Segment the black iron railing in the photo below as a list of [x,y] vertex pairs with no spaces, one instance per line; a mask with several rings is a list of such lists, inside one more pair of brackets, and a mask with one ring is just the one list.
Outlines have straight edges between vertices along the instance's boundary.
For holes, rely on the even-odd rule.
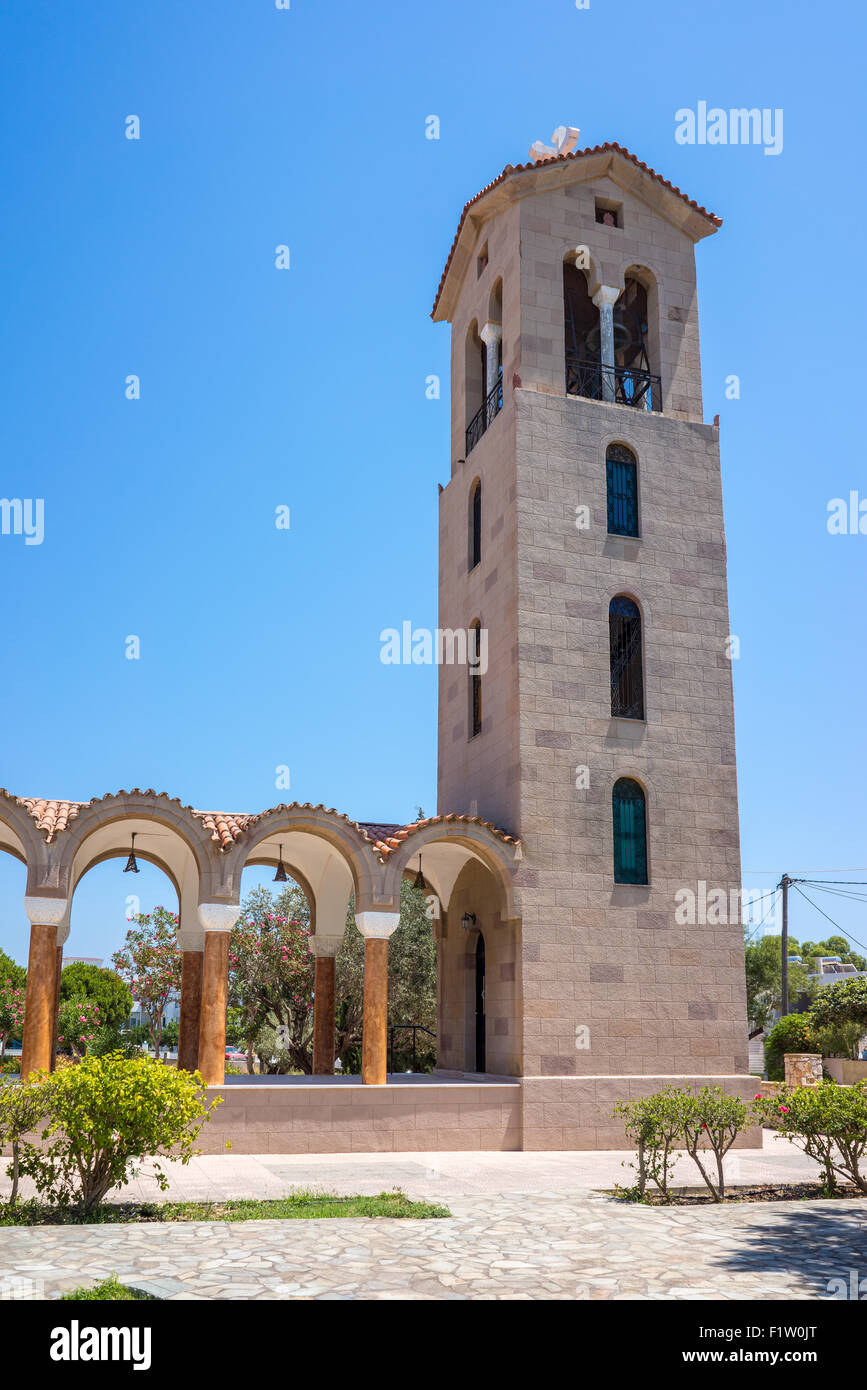
[[465,456],[469,454],[502,408],[503,398],[502,374],[496,384],[470,422],[466,429],[465,446]]
[[597,361],[576,359],[566,355],[566,393],[596,400],[610,400],[616,403],[659,412],[662,406],[661,380],[659,376],[640,369],[615,366],[604,366]]
[[394,1070],[394,1034],[399,1031],[411,1030],[412,1034],[412,1072],[416,1073],[417,1057],[417,1033],[422,1032],[435,1040],[436,1033],[421,1025],[415,1024],[411,1025],[394,1025],[389,1028],[388,1070],[391,1074]]

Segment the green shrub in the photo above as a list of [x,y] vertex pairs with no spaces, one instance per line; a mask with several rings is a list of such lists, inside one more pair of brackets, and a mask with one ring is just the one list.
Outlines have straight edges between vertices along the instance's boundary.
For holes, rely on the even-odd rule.
[[636,1191],[639,1198],[644,1198],[649,1179],[667,1200],[669,1193],[669,1184],[675,1161],[672,1152],[683,1135],[683,1125],[686,1103],[692,1098],[689,1092],[668,1085],[659,1092],[649,1096],[617,1101],[613,1112],[622,1120],[627,1136],[637,1147],[636,1163],[625,1163],[637,1173]]
[[837,1173],[844,1176],[867,1196],[867,1177],[861,1167],[867,1145],[867,1084],[862,1081],[853,1086],[839,1086],[831,1082],[782,1090],[773,1096],[756,1098],[755,1109],[765,1123],[780,1132],[810,1157],[823,1164],[826,1190],[835,1191]]
[[0,1076],[14,1076],[20,1074],[20,1068],[21,1064],[20,1057],[12,1057],[0,1063]]
[[60,982],[60,997],[62,1001],[71,999],[88,998],[99,1006],[101,1020],[104,1025],[119,1027],[127,1021],[132,1007],[132,995],[127,986],[117,973],[111,970],[81,961],[75,961],[62,968]]
[[[683,1132],[686,1149],[698,1168],[705,1183],[717,1203],[725,1198],[723,1159],[737,1137],[750,1124],[750,1114],[744,1101],[737,1097],[726,1095],[722,1086],[704,1086],[685,1106]],[[700,1158],[702,1152],[713,1152],[716,1168],[716,1183]]]
[[141,1056],[141,1047],[131,1039],[128,1032],[124,1032],[116,1026],[104,1024],[97,1029],[87,1048],[88,1055],[100,1057],[114,1053],[128,1059],[132,1059]]
[[29,1079],[19,1084],[0,1083],[0,1146],[12,1145],[12,1159],[6,1170],[13,1183],[8,1205],[14,1206],[17,1199],[19,1180],[23,1160],[33,1145],[23,1137],[34,1130],[47,1113],[48,1103],[48,1092],[41,1079]]
[[[29,1148],[21,1159],[20,1170],[33,1178],[40,1194],[50,1201],[75,1206],[87,1214],[109,1191],[125,1183],[132,1160],[145,1158],[158,1159],[170,1156],[186,1164],[193,1155],[195,1139],[214,1107],[204,1105],[205,1090],[199,1075],[176,1070],[146,1056],[128,1059],[115,1053],[102,1057],[88,1057],[72,1067],[43,1078],[41,1084],[47,1094],[48,1123],[43,1133],[44,1149]],[[168,1186],[168,1179],[158,1161],[153,1170],[161,1190]]]
[[820,989],[808,1012],[813,1029],[830,1030],[836,1034],[843,1047],[848,1049],[846,1055],[857,1058],[857,1045],[861,1037],[867,1030],[867,975],[840,981]]
[[814,1053],[820,1050],[816,1036],[813,1021],[809,1013],[795,1014],[783,1016],[767,1035],[765,1042],[765,1057],[768,1080],[784,1080],[784,1054],[789,1053]]

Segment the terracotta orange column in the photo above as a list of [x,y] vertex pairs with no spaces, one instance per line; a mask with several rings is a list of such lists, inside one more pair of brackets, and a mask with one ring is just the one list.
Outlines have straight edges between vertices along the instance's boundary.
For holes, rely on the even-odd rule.
[[315,957],[313,1052],[313,1075],[330,1075],[334,1074],[335,1048],[335,977],[336,955],[342,942],[342,937],[319,937],[315,935],[309,939],[309,946]]
[[221,1086],[225,1080],[225,1049],[228,976],[229,933],[239,914],[239,907],[235,905],[214,903],[198,905],[199,921],[205,932],[203,965],[198,1060],[198,1069],[206,1086]]
[[26,896],[25,909],[31,923],[26,992],[26,1002],[22,1046],[21,1074],[24,1079],[33,1071],[47,1071],[51,1068],[54,1025],[58,950],[57,945],[58,926],[68,906],[65,899]]
[[200,1031],[203,970],[203,951],[184,949],[182,953],[182,970],[179,1027],[178,1055],[177,1064],[179,1069],[194,1071],[198,1068],[199,1039]]
[[63,946],[56,946],[56,957],[54,1003],[52,1025],[51,1058],[50,1069],[54,1072],[56,1065],[58,1046],[59,1013],[60,1001],[60,990],[63,955]]
[[400,914],[391,912],[364,912],[356,914],[356,922],[365,942],[362,1060],[362,1083],[368,1085],[385,1085],[387,1081],[388,1027],[388,939],[398,925]]

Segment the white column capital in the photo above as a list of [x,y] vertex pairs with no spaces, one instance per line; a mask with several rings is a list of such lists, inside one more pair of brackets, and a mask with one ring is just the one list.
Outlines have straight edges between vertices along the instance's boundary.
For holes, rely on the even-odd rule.
[[400,916],[399,912],[373,911],[368,911],[355,914],[356,924],[361,935],[366,939],[388,939],[393,933],[399,924]]
[[205,932],[230,932],[240,915],[240,905],[235,905],[223,903],[199,903],[197,910],[199,923]]
[[308,938],[308,946],[312,954],[318,958],[332,958],[336,956],[343,942],[343,936],[329,936],[316,933]]
[[479,336],[488,348],[495,346],[501,341],[502,335],[502,324],[490,321],[482,327]]
[[622,291],[617,287],[601,285],[591,299],[593,303],[597,308],[613,308],[620,296]]
[[32,925],[59,926],[63,920],[69,905],[67,898],[32,896],[25,896],[24,901],[25,911],[29,920]]

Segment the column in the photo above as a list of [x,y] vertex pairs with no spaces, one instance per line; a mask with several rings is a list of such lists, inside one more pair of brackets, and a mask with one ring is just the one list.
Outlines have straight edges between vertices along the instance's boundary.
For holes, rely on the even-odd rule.
[[330,1075],[334,1074],[335,1048],[335,974],[336,956],[342,943],[342,936],[320,936],[318,932],[309,938],[308,945],[315,958],[313,1051],[313,1075]]
[[362,1083],[366,1085],[385,1085],[387,1080],[388,1025],[388,939],[399,924],[399,913],[370,911],[356,914],[356,924],[365,941],[362,1066]]
[[58,1044],[59,1014],[60,1000],[60,990],[63,955],[63,945],[58,945],[56,951],[54,1004],[53,1009],[50,1070],[54,1071],[56,1067]]
[[[483,327],[479,336],[486,346],[486,386],[485,390],[486,398],[490,397],[498,383],[499,375],[499,346],[502,335],[502,327],[500,323],[488,322]],[[491,420],[497,412],[495,408],[490,413]]]
[[221,1086],[225,1080],[225,1047],[228,986],[228,967],[229,935],[239,915],[240,906],[224,903],[199,904],[198,911],[199,922],[205,933],[204,940],[198,1060],[198,1069],[206,1086]]
[[177,1068],[192,1072],[198,1068],[199,1041],[201,1018],[203,966],[203,949],[190,949],[182,942],[182,967]]
[[32,1071],[50,1071],[52,1056],[52,1039],[55,1028],[55,1007],[58,955],[57,941],[58,929],[67,908],[67,899],[61,898],[26,896],[24,902],[27,915],[31,924],[26,993],[26,1005],[22,1045],[21,1075],[24,1080]]
[[614,335],[613,308],[620,296],[620,290],[614,287],[602,285],[593,296],[592,302],[599,309],[600,323],[600,361],[602,373],[602,401],[614,402],[615,398],[614,349]]

